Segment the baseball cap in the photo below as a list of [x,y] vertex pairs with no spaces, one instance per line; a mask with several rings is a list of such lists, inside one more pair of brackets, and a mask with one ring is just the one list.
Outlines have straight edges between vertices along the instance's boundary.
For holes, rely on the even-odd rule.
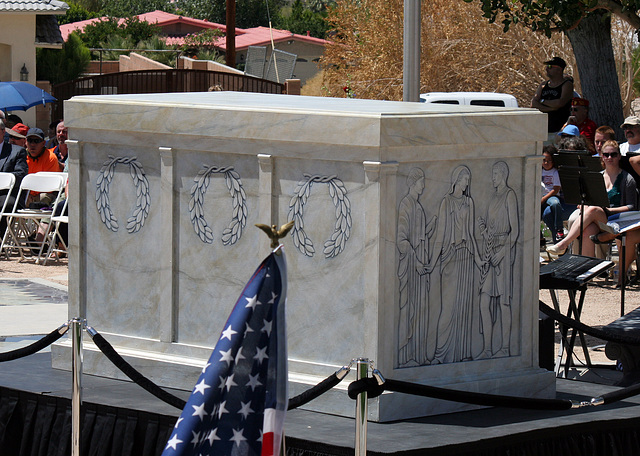
[[544,64],[551,65],[555,65],[560,67],[564,69],[565,67],[566,69],[566,62],[562,58],[555,56],[557,57],[554,57],[550,60],[549,61],[545,61]]
[[24,139],[27,137],[12,129],[6,129],[6,133],[10,134],[9,135],[9,136],[20,139]]
[[631,126],[636,125],[640,125],[640,117],[636,116],[630,116],[626,118],[624,122],[620,127],[620,128],[624,128],[625,125]]
[[582,106],[589,107],[589,102],[588,100],[584,98],[574,97],[572,100],[572,106]]
[[29,127],[24,124],[20,123],[18,123],[12,127],[12,130],[16,132],[24,137],[26,137],[26,135],[29,129]]
[[29,129],[27,135],[26,133],[26,137],[35,136],[37,136],[44,140],[45,138],[44,132],[41,129],[37,128],[32,128],[30,129]]
[[559,136],[563,136],[561,135],[568,136],[580,136],[580,132],[578,127],[574,125],[566,125],[561,131],[556,134]]

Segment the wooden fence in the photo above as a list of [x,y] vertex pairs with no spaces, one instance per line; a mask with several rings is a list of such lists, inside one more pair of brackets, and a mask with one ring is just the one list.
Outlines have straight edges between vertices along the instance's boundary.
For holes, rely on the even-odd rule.
[[150,93],[187,92],[203,92],[214,86],[217,90],[280,94],[284,92],[286,86],[268,80],[237,74],[204,70],[179,69],[145,70],[105,74],[87,77],[54,85],[52,91],[57,100],[53,107],[53,119],[64,119],[63,102],[77,95],[94,95]]

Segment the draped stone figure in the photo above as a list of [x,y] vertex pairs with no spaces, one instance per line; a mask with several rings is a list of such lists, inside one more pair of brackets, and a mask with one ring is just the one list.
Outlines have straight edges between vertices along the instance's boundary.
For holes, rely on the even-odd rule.
[[492,181],[495,191],[490,199],[485,220],[479,216],[479,224],[484,241],[483,262],[481,277],[480,300],[481,326],[484,346],[480,358],[502,357],[510,356],[510,343],[512,319],[511,303],[513,294],[513,271],[516,243],[519,233],[517,198],[515,192],[507,184],[509,170],[506,162],[497,162],[492,168]]
[[475,207],[469,191],[471,176],[469,168],[462,165],[455,168],[452,174],[450,191],[443,199],[440,205],[432,253],[427,269],[430,274],[435,269],[439,272],[440,292],[436,299],[440,300],[440,312],[437,324],[437,346],[433,363],[448,363],[472,360],[472,322],[473,310],[475,266],[481,265],[474,233]]
[[398,332],[398,367],[405,367],[428,364],[427,353],[427,336],[428,322],[430,317],[428,302],[429,277],[426,273],[425,268],[428,258],[429,237],[433,231],[433,220],[428,224],[424,208],[418,199],[425,189],[425,179],[423,171],[419,168],[412,168],[407,179],[409,190],[406,196],[401,200],[398,212],[397,235],[397,246],[399,253],[398,274],[400,294]]

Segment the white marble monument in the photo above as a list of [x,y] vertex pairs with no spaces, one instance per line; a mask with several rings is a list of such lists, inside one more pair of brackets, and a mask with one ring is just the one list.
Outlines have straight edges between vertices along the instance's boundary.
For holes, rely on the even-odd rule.
[[[65,123],[70,129],[70,317],[85,317],[129,362],[159,385],[192,389],[246,280],[269,250],[267,237],[252,225],[296,223],[284,242],[288,264],[287,320],[291,397],[323,379],[356,357],[370,358],[385,377],[465,390],[536,397],[552,397],[555,392],[554,374],[538,368],[538,254],[541,146],[546,137],[546,116],[535,110],[478,107],[221,92],[76,97],[65,103]],[[385,421],[463,410],[469,406],[391,393],[370,400],[370,420]],[[343,415],[353,415],[356,404],[345,395],[349,379],[305,408]],[[83,369],[88,373],[120,378],[124,377],[87,341]],[[69,369],[70,349],[66,341],[53,348],[53,366]]]

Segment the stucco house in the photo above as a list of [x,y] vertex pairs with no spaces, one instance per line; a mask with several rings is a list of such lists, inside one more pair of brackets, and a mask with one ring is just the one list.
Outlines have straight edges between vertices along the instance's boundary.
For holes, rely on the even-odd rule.
[[[306,35],[295,34],[284,30],[270,29],[265,26],[245,29],[236,28],[236,63],[245,63],[249,46],[265,46],[269,49],[266,54],[269,59],[272,37],[276,49],[298,55],[293,77],[301,80],[303,84],[319,71],[318,62],[328,41]],[[159,26],[169,45],[183,45],[186,35],[209,29],[214,29],[226,33],[226,25],[198,19],[190,18],[158,10],[138,15],[138,19]],[[62,25],[60,29],[64,40],[73,30],[83,30],[87,24],[106,18],[99,18]],[[216,41],[215,46],[223,55],[226,50],[226,38],[222,37]]]
[[[0,1],[0,62],[0,81],[20,81],[22,72],[22,79],[32,84],[36,85],[36,48],[61,48],[63,43],[56,16],[65,14],[69,7],[66,3],[56,0],[13,0],[9,1]],[[25,112],[17,112],[28,124],[35,125],[36,117],[36,109],[32,108]]]

